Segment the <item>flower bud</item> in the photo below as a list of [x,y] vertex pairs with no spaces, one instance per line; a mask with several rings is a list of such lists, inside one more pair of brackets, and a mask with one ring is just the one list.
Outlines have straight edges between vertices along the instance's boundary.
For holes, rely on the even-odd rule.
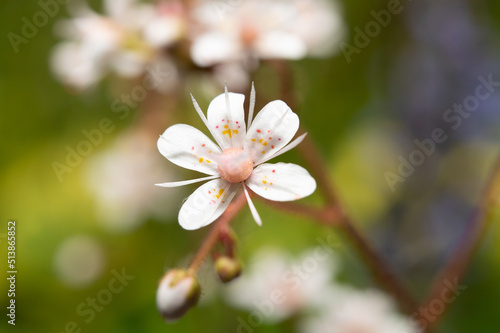
[[237,259],[231,258],[227,256],[220,256],[215,263],[215,267],[218,275],[221,281],[225,283],[229,282],[238,277],[241,273],[242,268],[240,263]]
[[200,295],[200,286],[196,278],[185,270],[179,269],[173,269],[165,274],[160,283],[156,295],[156,301],[158,310],[166,321],[173,321],[184,315],[192,306],[196,305]]

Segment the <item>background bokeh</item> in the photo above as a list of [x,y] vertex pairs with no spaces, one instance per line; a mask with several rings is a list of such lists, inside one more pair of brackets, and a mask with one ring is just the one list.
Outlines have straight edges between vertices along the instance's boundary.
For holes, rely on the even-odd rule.
[[[140,107],[130,109],[131,115],[123,120],[110,110],[114,99],[133,88],[135,82],[121,83],[109,78],[84,94],[76,94],[54,79],[49,66],[49,55],[57,40],[52,30],[57,19],[69,16],[63,5],[55,17],[15,53],[6,34],[21,31],[23,17],[29,17],[39,10],[38,2],[5,0],[0,3],[1,50],[0,57],[0,241],[2,330],[25,332],[64,332],[67,322],[75,321],[84,332],[236,332],[238,316],[248,315],[228,305],[222,297],[224,287],[214,280],[209,261],[199,281],[207,286],[200,304],[175,324],[165,324],[155,308],[155,290],[166,268],[186,265],[208,230],[186,231],[180,228],[175,218],[183,199],[195,188],[140,190],[159,182],[192,178],[195,174],[174,166],[157,153],[155,140],[143,139],[136,126],[142,122]],[[348,62],[341,51],[327,59],[308,59],[292,62],[292,95],[296,96],[301,122],[319,146],[344,205],[359,227],[404,278],[414,293],[423,297],[435,274],[458,243],[466,223],[471,216],[500,147],[500,93],[494,93],[454,131],[442,120],[445,111],[474,93],[480,75],[500,80],[500,5],[497,1],[403,1],[404,10]],[[340,280],[361,288],[375,286],[365,266],[349,244],[335,231],[255,202],[265,224],[258,228],[246,207],[232,224],[239,238],[238,252],[244,263],[262,246],[271,245],[295,254],[316,245],[316,238],[331,235],[337,239],[341,266]],[[463,282],[468,288],[452,305],[437,332],[492,332],[498,325],[500,227],[492,223]],[[160,124],[154,124],[145,136],[155,138],[170,124],[181,122],[201,127],[188,96],[192,91],[205,111],[210,100],[221,91],[219,86],[202,86],[196,77],[188,79],[177,96],[176,107]],[[396,172],[400,155],[406,158],[415,148],[414,140],[426,140],[435,128],[444,127],[449,137],[409,178],[392,192],[385,179],[385,171]],[[6,323],[6,234],[8,220],[17,221],[17,317],[15,329]],[[96,129],[104,118],[111,119],[114,129],[60,181],[53,169],[53,161],[64,163],[68,146],[75,148],[85,137],[82,131]],[[117,273],[123,270],[134,278],[88,323],[76,312],[81,303],[100,292]],[[341,1],[348,31],[344,41],[354,46],[355,29],[374,19],[369,12],[387,7],[387,1]],[[279,97],[278,81],[271,66],[264,62],[254,75],[258,108]],[[125,199],[127,211],[105,200],[133,183],[139,186],[135,197]],[[292,332],[295,318],[277,324],[258,326],[254,332]],[[297,152],[290,152],[281,159],[304,165]],[[110,192],[98,196],[91,186],[104,182]],[[155,96],[155,103],[167,110],[171,97]],[[151,204],[145,213],[137,213],[136,202]],[[112,149],[124,151],[124,155],[105,155]],[[318,192],[305,201],[321,202]],[[97,171],[105,170],[104,179],[95,179]],[[93,7],[99,9],[100,1],[91,1]]]

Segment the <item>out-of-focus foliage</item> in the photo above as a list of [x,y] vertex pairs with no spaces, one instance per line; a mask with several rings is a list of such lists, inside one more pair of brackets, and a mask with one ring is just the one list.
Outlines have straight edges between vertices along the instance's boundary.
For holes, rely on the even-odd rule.
[[[500,92],[496,92],[454,131],[443,120],[444,112],[475,92],[479,75],[500,80],[500,55],[498,51],[500,27],[500,5],[497,1],[424,1],[402,2],[404,9],[348,63],[341,52],[328,59],[310,59],[292,62],[293,79],[292,86],[302,124],[318,144],[342,201],[360,227],[418,295],[424,295],[438,269],[450,255],[474,209],[500,146]],[[81,95],[75,95],[53,79],[47,60],[56,39],[52,31],[56,19],[68,16],[64,7],[15,53],[7,36],[10,31],[20,35],[24,17],[30,19],[41,8],[38,3],[7,0],[0,3],[0,23],[2,39],[0,58],[0,284],[1,328],[8,327],[4,313],[8,301],[5,293],[6,227],[8,219],[17,220],[18,289],[16,293],[17,318],[15,330],[26,332],[64,332],[67,323],[73,321],[85,332],[236,332],[239,317],[247,318],[248,313],[233,308],[222,299],[224,286],[214,280],[209,260],[200,280],[203,289],[201,303],[175,324],[165,324],[156,309],[154,297],[158,281],[167,268],[186,265],[206,233],[206,229],[190,232],[181,229],[175,219],[183,199],[196,185],[178,190],[153,188],[159,197],[170,191],[165,200],[165,214],[144,216],[133,228],[119,231],[107,228],[99,209],[97,196],[89,187],[88,174],[95,157],[114,146],[117,138],[141,121],[139,107],[130,109],[131,115],[123,120],[112,112],[112,102],[123,93],[128,93],[135,83],[113,84],[108,79]],[[244,263],[264,245],[278,247],[293,254],[317,245],[317,238],[333,234],[343,263],[340,280],[358,287],[374,287],[373,280],[353,249],[341,236],[330,230],[255,202],[265,224],[257,227],[246,207],[232,225],[239,237],[239,253]],[[492,332],[498,325],[497,305],[500,295],[499,226],[493,222],[463,283],[467,288],[453,304],[438,332]],[[438,127],[446,128],[449,138],[392,192],[384,175],[386,171],[397,172],[400,154],[405,159],[416,148],[414,140],[425,140]],[[150,134],[154,139],[170,124],[179,122],[200,125],[189,99],[189,92],[197,93],[203,110],[219,90],[202,87],[196,78],[189,78],[193,88],[181,92],[175,109],[161,126],[152,126]],[[75,149],[86,138],[83,132],[98,128],[106,117],[114,127],[60,182],[52,162],[65,163],[69,149]],[[354,45],[355,27],[363,27],[374,18],[370,12],[387,8],[387,1],[342,1],[348,32],[345,42]],[[264,62],[255,75],[259,107],[279,97],[278,81],[270,65]],[[194,173],[179,170],[163,159],[160,165],[178,179],[152,179],[146,168],[131,174],[123,170],[132,164],[121,161],[115,167],[117,173],[124,172],[123,184],[145,180],[151,183],[193,178]],[[87,304],[89,298],[103,297],[112,279],[123,270],[132,278],[98,311]],[[294,328],[294,317],[279,324],[258,326],[254,332],[291,332]],[[282,160],[304,165],[297,152],[289,152]],[[74,260],[84,261],[78,266],[60,252],[74,251]],[[304,202],[318,204],[322,198],[318,192]],[[84,241],[69,243],[75,237],[84,237]],[[94,7],[99,9],[99,1],[91,1]]]

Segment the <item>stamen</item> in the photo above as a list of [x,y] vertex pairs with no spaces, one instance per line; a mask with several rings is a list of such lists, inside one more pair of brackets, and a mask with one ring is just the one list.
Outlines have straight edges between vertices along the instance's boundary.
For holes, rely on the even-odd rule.
[[252,82],[252,84],[250,98],[249,112],[248,117],[247,128],[250,128],[251,124],[253,120],[253,115],[255,106],[256,92],[254,86],[254,82]]
[[216,176],[211,176],[195,179],[183,181],[173,182],[169,182],[165,183],[155,184],[155,186],[166,187],[170,188],[171,187],[178,187],[195,183],[203,181],[211,180],[213,179],[220,178],[220,176],[218,175]]
[[190,94],[195,109],[202,120],[212,135],[212,136],[220,147],[223,147],[217,138],[218,137],[213,134],[215,134],[214,131],[209,124],[207,119],[204,114],[199,105],[192,94]]
[[[225,97],[227,116],[229,121],[229,125],[230,127],[232,123],[232,116],[230,108],[230,104],[227,86],[227,82],[225,82]],[[231,141],[231,147],[234,147],[232,134],[231,136],[230,134],[229,137]],[[229,131],[231,131],[231,126],[229,129]]]
[[244,182],[241,182],[248,204],[250,209],[253,217],[256,222],[259,226],[262,226],[262,221],[259,214],[256,209],[253,203],[247,190],[246,186]]

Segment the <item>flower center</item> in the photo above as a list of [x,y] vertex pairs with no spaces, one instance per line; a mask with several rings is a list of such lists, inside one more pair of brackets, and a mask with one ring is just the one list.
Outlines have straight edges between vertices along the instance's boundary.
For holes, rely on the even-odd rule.
[[258,32],[255,28],[248,24],[244,24],[240,32],[240,37],[244,45],[249,46],[253,44],[256,40],[258,37]]
[[218,162],[218,169],[220,173],[222,179],[227,181],[231,183],[238,183],[243,181],[247,179],[251,174],[253,170],[253,162],[249,154],[240,148],[231,148],[224,150]]

